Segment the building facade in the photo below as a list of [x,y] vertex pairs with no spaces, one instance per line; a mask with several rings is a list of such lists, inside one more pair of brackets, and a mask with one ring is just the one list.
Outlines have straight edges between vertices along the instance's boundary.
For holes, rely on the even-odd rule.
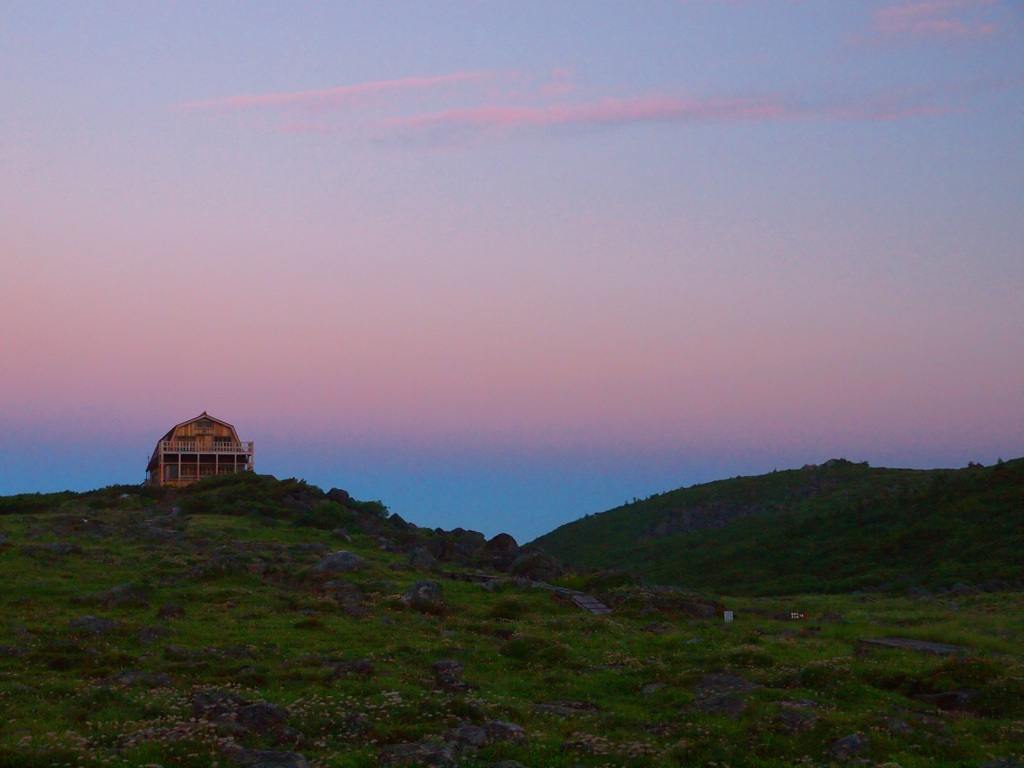
[[177,425],[164,435],[158,443],[147,466],[146,484],[177,486],[189,485],[204,477],[253,470],[254,464],[253,442],[241,442],[234,427],[228,423],[210,416],[204,411],[201,415]]

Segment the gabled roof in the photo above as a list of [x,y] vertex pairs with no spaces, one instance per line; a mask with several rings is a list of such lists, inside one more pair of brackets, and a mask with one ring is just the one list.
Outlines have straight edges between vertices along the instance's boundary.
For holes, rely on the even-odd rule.
[[232,429],[231,430],[237,439],[237,432],[232,425],[224,421],[211,416],[204,410],[200,415],[184,421],[171,428],[160,440],[170,440],[176,429],[180,427],[203,418],[205,418]]

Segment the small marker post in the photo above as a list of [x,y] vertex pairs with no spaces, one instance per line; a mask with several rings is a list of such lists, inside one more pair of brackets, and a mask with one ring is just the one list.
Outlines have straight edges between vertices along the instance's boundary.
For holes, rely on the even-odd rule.
[[734,619],[734,615],[733,611],[729,610],[725,610],[723,616],[724,614],[724,623],[732,623]]

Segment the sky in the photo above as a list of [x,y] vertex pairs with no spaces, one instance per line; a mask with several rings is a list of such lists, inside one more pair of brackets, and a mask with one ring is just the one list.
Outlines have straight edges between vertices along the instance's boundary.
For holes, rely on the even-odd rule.
[[140,483],[155,443],[172,425],[207,411],[255,442],[255,469],[378,500],[417,525],[512,533],[521,543],[586,514],[680,486],[844,457],[878,466],[954,467],[1024,456],[1024,3],[1019,0],[717,0],[379,3],[0,0],[0,495]]

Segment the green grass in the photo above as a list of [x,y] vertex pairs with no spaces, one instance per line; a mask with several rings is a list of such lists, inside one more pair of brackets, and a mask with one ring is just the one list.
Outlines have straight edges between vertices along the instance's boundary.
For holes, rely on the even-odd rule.
[[[492,593],[469,581],[412,571],[401,554],[381,551],[372,537],[351,526],[352,542],[339,543],[315,513],[355,514],[321,504],[309,487],[296,481],[261,480],[150,496],[130,488],[101,493],[111,506],[88,505],[89,494],[41,497],[27,510],[5,501],[0,530],[11,542],[0,549],[0,648],[0,679],[0,766],[231,766],[222,746],[229,737],[250,748],[295,749],[317,766],[376,766],[380,750],[395,742],[437,738],[462,722],[514,721],[528,731],[529,744],[496,743],[461,755],[459,764],[473,768],[512,758],[527,766],[756,766],[829,765],[832,742],[855,731],[868,734],[872,743],[860,757],[906,767],[979,765],[995,756],[1020,760],[1024,747],[1024,594],[1013,592],[957,597],[957,607],[887,595],[704,596],[736,613],[735,622],[690,614],[696,594],[652,592],[620,574],[578,575],[566,580],[607,599],[615,611],[596,618],[542,590],[518,589],[510,583]],[[191,717],[193,694],[210,689],[229,690],[249,700],[267,700],[287,710],[287,725],[305,736],[299,746],[255,733],[233,736],[224,726]],[[340,576],[360,590],[364,615],[356,618],[306,575],[319,556],[306,543],[348,549],[366,558],[366,568]],[[710,672],[736,673],[754,685],[737,716],[700,711],[698,684]],[[858,652],[861,637],[910,637],[965,646],[964,655],[948,658],[887,649]],[[182,536],[158,541],[135,535],[147,518],[165,515],[191,495],[213,494],[202,510],[157,524],[178,529]],[[441,582],[449,609],[442,615],[421,614],[398,598],[424,576]],[[466,690],[437,690],[430,664],[444,658],[463,662]],[[916,697],[961,688],[978,691],[964,709],[946,712]],[[131,581],[146,597],[119,605],[80,600]],[[172,677],[170,687],[120,684],[114,677],[128,670]],[[817,720],[805,732],[786,733],[779,718],[802,707]],[[121,624],[102,636],[69,625],[89,613]],[[21,547],[62,541],[79,544],[81,553],[47,557]],[[334,676],[327,663],[370,658],[373,673]],[[71,510],[85,507],[106,533],[70,526]],[[586,703],[588,711],[560,715],[537,706],[559,700]],[[193,570],[217,556],[234,557],[238,567],[209,573]],[[167,601],[183,606],[183,618],[159,619],[156,612]],[[139,631],[154,626],[172,633],[147,642]],[[778,621],[790,609],[808,613],[805,621]],[[891,729],[886,718],[904,722],[910,732]],[[264,505],[258,513],[239,512],[251,502]]]

